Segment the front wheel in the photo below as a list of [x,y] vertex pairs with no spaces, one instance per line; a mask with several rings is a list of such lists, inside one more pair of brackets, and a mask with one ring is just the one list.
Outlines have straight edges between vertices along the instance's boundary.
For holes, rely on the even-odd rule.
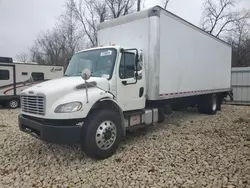
[[84,124],[82,131],[81,147],[84,152],[84,153],[93,158],[98,159],[104,159],[109,157],[114,154],[118,147],[121,141],[122,132],[121,123],[120,117],[113,111],[111,110],[98,110],[91,113]]

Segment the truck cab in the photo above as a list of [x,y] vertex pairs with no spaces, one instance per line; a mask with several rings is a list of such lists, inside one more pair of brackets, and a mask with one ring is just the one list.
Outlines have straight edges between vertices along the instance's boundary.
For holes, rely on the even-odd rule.
[[[20,130],[30,134],[37,138],[48,142],[55,143],[68,144],[81,143],[84,152],[94,158],[105,158],[111,155],[116,149],[121,139],[125,134],[126,128],[143,122],[150,124],[153,120],[152,111],[146,113],[152,116],[145,119],[145,113],[141,110],[145,108],[146,98],[146,80],[145,69],[143,61],[143,53],[136,49],[125,49],[118,46],[107,46],[105,47],[99,47],[81,51],[73,55],[63,78],[55,79],[42,83],[36,85],[25,90],[21,94],[21,113],[19,116],[19,124]],[[158,121],[158,118],[153,119]]]
[[142,66],[143,62],[141,58],[142,54],[143,53],[139,54],[138,49],[124,49],[120,47],[102,47],[80,52],[74,55],[70,62],[65,74],[66,77],[79,77],[84,69],[87,69],[91,71],[91,80],[98,78],[104,80],[107,84],[108,88],[95,88],[96,91],[101,90],[107,93],[112,95],[123,111],[127,111],[131,110],[142,109],[145,107],[145,80],[141,77],[145,78],[144,71]]

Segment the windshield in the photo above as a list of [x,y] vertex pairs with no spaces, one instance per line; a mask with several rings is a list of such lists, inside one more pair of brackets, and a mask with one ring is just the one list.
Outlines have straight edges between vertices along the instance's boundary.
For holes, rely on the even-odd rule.
[[78,53],[74,55],[70,61],[67,69],[65,73],[65,76],[80,76],[83,69],[88,69],[91,71],[91,76],[94,77],[103,77],[109,79],[111,78],[113,69],[115,63],[116,57],[116,53],[117,53],[115,49],[97,49],[99,50],[94,50],[83,52]]

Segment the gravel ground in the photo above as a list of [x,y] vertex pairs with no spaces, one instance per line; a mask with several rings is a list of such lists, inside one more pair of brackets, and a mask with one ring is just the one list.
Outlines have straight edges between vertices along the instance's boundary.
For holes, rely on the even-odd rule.
[[108,159],[101,161],[96,161],[87,157],[83,154],[78,146],[71,146],[48,144],[31,137],[19,131],[17,124],[17,117],[19,110],[0,110],[0,187],[22,187],[26,188],[33,187],[82,187],[86,188],[91,187],[134,187],[225,187],[231,188],[236,187],[250,187],[250,125],[239,118],[250,113],[250,107],[230,106],[223,106],[222,111],[215,116],[200,115],[194,110],[185,111],[172,114],[164,124],[134,132],[129,134],[115,155]]

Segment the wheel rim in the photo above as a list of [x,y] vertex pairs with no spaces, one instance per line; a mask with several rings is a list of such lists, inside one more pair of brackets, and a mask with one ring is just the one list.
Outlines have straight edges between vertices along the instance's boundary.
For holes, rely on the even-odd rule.
[[214,112],[217,108],[217,104],[216,97],[213,97],[213,100],[212,109]]
[[117,130],[115,124],[111,121],[104,121],[104,122],[100,124],[96,132],[96,137],[95,135],[96,143],[97,145],[100,149],[105,150],[109,149],[114,143],[116,139],[117,134]]
[[18,106],[18,102],[14,100],[10,101],[10,107],[12,108],[16,108]]

